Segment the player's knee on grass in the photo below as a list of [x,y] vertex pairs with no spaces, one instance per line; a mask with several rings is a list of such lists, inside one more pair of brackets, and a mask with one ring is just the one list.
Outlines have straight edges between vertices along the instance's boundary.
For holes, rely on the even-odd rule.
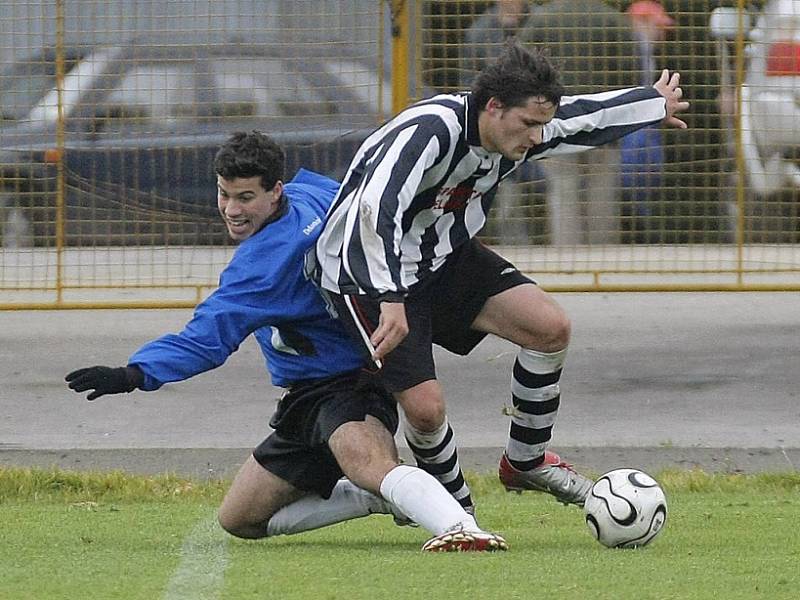
[[258,518],[245,518],[244,515],[228,510],[224,506],[219,509],[217,516],[219,525],[228,533],[236,537],[247,539],[256,539],[266,537],[267,533],[267,526],[268,518],[264,519]]
[[237,537],[251,539],[265,537],[267,533],[267,522],[281,508],[302,497],[303,493],[287,482],[266,470],[250,455],[240,469],[226,494],[218,511],[218,522],[225,531]]
[[[274,505],[267,509],[261,506],[236,506],[223,501],[223,505],[219,509],[217,515],[218,522],[222,529],[235,537],[246,539],[257,539],[269,536],[268,525],[270,520],[283,506]],[[283,505],[292,504],[287,500]],[[299,499],[299,495],[294,500]]]

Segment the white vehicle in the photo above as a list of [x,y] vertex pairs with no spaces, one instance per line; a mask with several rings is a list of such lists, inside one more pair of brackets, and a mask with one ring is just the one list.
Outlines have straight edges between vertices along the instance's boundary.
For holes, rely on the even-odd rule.
[[[789,187],[800,188],[800,168],[797,163],[800,146],[800,0],[770,0],[755,18],[755,24],[751,29],[748,15],[742,15],[746,38],[746,70],[743,83],[738,91],[741,97],[741,116],[743,147],[748,184],[757,195],[765,196]],[[739,15],[736,8],[718,8],[712,13],[710,24],[711,32],[720,42],[721,64],[723,71],[722,84],[731,86],[733,77],[729,60],[727,43],[736,39],[739,27]]]

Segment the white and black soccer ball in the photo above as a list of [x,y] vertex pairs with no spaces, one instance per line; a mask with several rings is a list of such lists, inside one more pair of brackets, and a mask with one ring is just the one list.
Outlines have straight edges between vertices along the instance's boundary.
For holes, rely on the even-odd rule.
[[656,480],[640,470],[626,468],[613,470],[603,475],[594,483],[584,504],[585,519],[588,527],[595,538],[605,546],[619,548],[634,548],[644,546],[652,541],[664,527],[667,515],[667,506],[665,494]]

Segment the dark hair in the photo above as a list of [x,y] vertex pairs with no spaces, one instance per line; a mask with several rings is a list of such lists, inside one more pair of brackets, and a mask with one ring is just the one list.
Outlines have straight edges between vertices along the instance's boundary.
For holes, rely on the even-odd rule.
[[523,106],[530,97],[541,96],[554,105],[558,105],[565,90],[559,72],[545,52],[538,49],[529,51],[521,46],[512,38],[507,41],[504,50],[497,60],[491,63],[480,72],[472,84],[472,94],[480,110],[484,110],[489,99],[494,97],[508,107]]
[[249,132],[237,131],[224,143],[217,153],[214,159],[214,169],[216,174],[227,180],[239,178],[261,177],[261,186],[268,191],[274,187],[278,180],[284,180],[285,158],[284,151],[273,139],[259,131],[253,130]]

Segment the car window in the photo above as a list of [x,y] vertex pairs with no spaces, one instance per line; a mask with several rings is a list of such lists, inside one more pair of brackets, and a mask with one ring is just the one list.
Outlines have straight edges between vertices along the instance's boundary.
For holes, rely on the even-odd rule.
[[[29,59],[23,59],[8,66],[0,75],[0,108],[1,118],[17,120],[24,118],[35,104],[52,88],[56,86],[56,67],[55,60],[47,60],[40,57],[34,57]],[[69,71],[75,64],[76,60],[67,58],[64,62],[65,73]]]
[[[364,106],[368,106],[373,115],[388,115],[391,110],[392,103],[391,94],[391,84],[387,81],[381,81],[376,70],[355,61],[344,59],[323,60],[321,65],[328,75],[333,77],[341,89],[353,94]],[[356,111],[359,107],[353,107]]]
[[136,119],[149,118],[157,121],[161,120],[193,116],[197,114],[199,103],[194,69],[191,63],[175,63],[171,64],[144,64],[135,66],[126,73],[119,82],[106,96],[103,102],[111,111],[110,118],[127,118],[131,116]]
[[321,89],[316,89],[313,83],[302,75],[292,71],[284,61],[259,57],[225,57],[212,60],[211,67],[213,84],[217,89],[218,112],[223,116],[287,117],[336,114],[338,110],[336,103],[325,97]]
[[41,98],[31,110],[25,119],[36,122],[51,123],[56,121],[59,115],[59,99],[63,108],[63,114],[70,117],[82,96],[84,90],[90,88],[92,84],[103,72],[105,67],[117,51],[111,48],[98,48],[87,58],[77,63],[64,78],[63,90],[60,95],[58,89],[53,87]]

